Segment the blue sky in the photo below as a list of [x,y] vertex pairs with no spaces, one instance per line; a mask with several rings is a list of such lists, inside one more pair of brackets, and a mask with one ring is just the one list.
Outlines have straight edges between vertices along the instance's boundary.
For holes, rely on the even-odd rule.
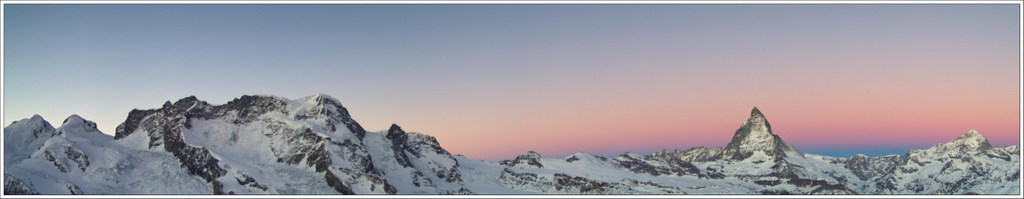
[[[676,148],[724,146],[752,106],[762,107],[778,134],[804,152],[843,156],[858,150],[902,154],[907,146],[928,146],[951,140],[970,129],[977,129],[998,146],[1019,142],[1019,6],[1015,5],[19,5],[5,4],[4,124],[39,113],[55,125],[72,113],[97,122],[103,132],[111,134],[133,108],[148,109],[191,95],[217,105],[246,94],[271,94],[294,99],[322,92],[339,99],[368,130],[384,130],[392,123],[436,137],[450,151],[477,158],[507,159],[532,149],[546,155],[566,155],[579,151],[614,154],[629,151],[644,153]],[[898,142],[872,140],[892,134],[930,136]],[[841,144],[842,150],[822,146],[845,140],[888,145]],[[820,120],[845,114],[851,124]]]

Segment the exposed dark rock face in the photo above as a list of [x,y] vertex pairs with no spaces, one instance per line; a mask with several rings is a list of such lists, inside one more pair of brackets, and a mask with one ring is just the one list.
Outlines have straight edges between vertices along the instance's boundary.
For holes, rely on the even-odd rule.
[[582,152],[580,153],[575,154],[563,159],[567,162],[570,163],[582,160],[581,158],[595,158],[596,160],[603,161],[608,161],[608,158],[596,155],[588,154]]
[[[772,186],[780,184],[790,184],[799,187],[816,187],[816,188],[804,194],[859,194],[855,191],[850,189],[844,185],[840,184],[835,184],[822,180],[815,180],[802,178],[795,174],[793,170],[789,170],[793,167],[787,167],[784,163],[778,167],[775,167],[776,171],[763,176],[756,176],[757,179],[766,179],[762,177],[773,177],[778,180],[755,180],[754,182],[758,184]],[[777,193],[771,193],[771,189],[766,189],[764,194],[798,194],[798,193],[786,191]]]
[[555,186],[555,190],[571,189],[575,189],[567,192],[576,192],[588,194],[607,194],[611,186],[608,182],[604,182],[593,180],[588,179],[576,176],[569,176],[565,174],[559,173],[554,174]]
[[8,174],[4,174],[4,195],[34,195],[39,193],[35,191],[27,184],[22,181],[22,180]]
[[[393,195],[397,193],[397,190],[385,179],[381,178],[375,174],[371,174],[353,170],[345,168],[335,167],[331,167],[339,172],[334,176],[341,175],[348,175],[353,176],[352,180],[359,181],[365,181],[370,182],[371,187],[370,188],[371,191],[375,191],[379,189],[383,189],[384,193]],[[352,183],[352,181],[348,181],[348,183]]]
[[241,177],[237,177],[235,178],[239,185],[253,187],[251,188],[256,188],[265,191],[269,188],[265,185],[263,185],[255,181],[255,179],[249,176],[243,174]]
[[412,178],[412,182],[414,186],[419,187],[423,186],[430,187],[434,187],[434,185],[433,181],[422,173],[421,171],[417,170],[412,170],[411,172]]
[[115,131],[115,139],[121,139],[135,132],[142,120],[154,113],[159,112],[159,109],[145,110],[133,109],[129,114],[127,119],[120,125],[119,125]]
[[461,177],[461,173],[457,170],[457,165],[456,167],[452,167],[447,170],[440,169],[435,171],[435,173],[437,177],[443,179],[447,182],[452,183],[462,184],[463,182]]
[[72,168],[77,168],[83,172],[89,165],[89,157],[85,155],[86,154],[72,144],[65,142],[54,142],[54,145],[59,145],[47,149],[42,153],[51,164],[62,172],[69,172]]
[[281,111],[285,103],[277,98],[257,96],[244,96],[221,106],[210,106],[205,102],[198,101],[194,96],[190,96],[173,103],[168,102],[160,109],[141,111],[133,110],[126,121],[118,127],[115,139],[121,139],[135,132],[142,126],[149,134],[150,139],[149,148],[162,146],[165,150],[173,154],[190,173],[209,181],[224,175],[226,171],[218,165],[219,160],[213,157],[206,148],[187,145],[184,141],[181,134],[183,129],[191,128],[190,119],[195,118],[209,119],[226,115],[230,110],[238,115],[234,123],[248,122],[253,121],[257,115],[272,111]]
[[515,189],[526,190],[534,190],[544,193],[577,194],[639,194],[637,193],[649,194],[653,193],[660,194],[678,194],[683,193],[679,188],[660,184],[648,181],[642,182],[634,179],[626,178],[616,182],[609,182],[561,173],[556,173],[550,178],[533,173],[521,172],[516,172],[506,167],[499,178],[499,182],[504,186]]
[[[759,110],[757,107],[754,107],[751,111],[751,117],[764,117],[764,116]],[[770,126],[766,120],[765,124],[769,129],[770,127]]]
[[146,117],[155,116],[159,117],[180,116],[172,122],[181,122],[184,127],[191,127],[187,120],[192,118],[205,119],[212,119],[222,117],[230,113],[234,113],[236,117],[233,123],[238,124],[252,122],[259,116],[274,111],[288,113],[283,109],[286,105],[285,101],[276,97],[264,96],[255,96],[245,95],[230,101],[226,104],[217,106],[212,106],[203,101],[199,101],[195,96],[190,96],[179,100],[173,103],[167,102],[160,109],[142,110],[135,109],[130,112],[128,117],[125,122],[118,126],[115,135],[115,139],[121,139],[135,132],[141,126],[151,126],[154,121],[148,121]]
[[346,195],[354,195],[354,191],[353,193],[350,188],[346,186],[340,181],[338,177],[333,174],[330,170],[327,170],[325,174],[325,179],[328,185],[333,188],[340,193]]
[[[382,172],[377,169],[373,164],[373,160],[371,156],[365,156],[359,155],[355,153],[350,153],[352,154],[343,157],[359,166],[361,172],[371,174],[381,174]],[[335,140],[330,140],[328,137],[327,141],[334,145],[340,146],[343,150],[352,151],[360,151],[365,149],[361,144],[357,144],[350,140],[345,140],[344,142],[340,143]]]
[[541,155],[533,151],[530,151],[526,154],[518,156],[513,160],[505,160],[500,162],[501,165],[508,167],[524,167],[543,168],[543,166],[540,162]]
[[[287,114],[284,108],[286,104],[284,100],[275,97],[265,96],[255,96],[246,95],[231,101],[224,105],[211,107],[212,111],[207,112],[198,110],[194,113],[198,118],[211,119],[224,116],[230,111],[236,111],[237,119],[233,122],[236,124],[248,123],[257,120],[257,117],[266,113],[275,111]],[[197,99],[193,96],[182,100],[184,100],[189,103],[196,103]],[[202,101],[203,106],[207,104]]]
[[724,167],[724,166],[720,164],[714,164],[716,165],[711,165],[706,168],[706,176],[710,179],[723,179],[727,176],[723,173]]
[[[449,152],[443,149],[434,137],[429,136],[417,133],[408,133],[404,131],[396,124],[392,124],[385,136],[391,143],[391,149],[398,164],[406,168],[416,168],[416,164],[425,164],[418,167],[425,167],[430,169],[430,173],[441,179],[445,180],[446,182],[460,184],[462,183],[461,175],[458,170],[458,162],[453,158]],[[455,164],[447,165],[435,164],[429,161],[425,162],[420,162],[422,158],[427,158],[426,154],[436,154],[440,157]],[[419,180],[414,180],[414,185],[419,186],[426,186],[420,182],[432,185],[433,183],[424,175],[427,171],[414,171],[412,175]]]
[[[687,175],[703,177],[699,168],[698,168],[689,162],[683,161],[677,157],[665,157],[651,156],[633,157],[628,154],[624,154],[615,159],[619,166],[639,174],[649,174],[653,176],[670,175],[682,176]],[[666,165],[664,166],[654,166],[656,165]]]
[[408,135],[396,124],[392,124],[385,137],[392,142],[392,149],[395,153],[394,155],[399,164],[405,167],[412,168],[413,166],[409,159],[406,155],[405,151],[409,151],[412,153],[416,153],[415,151],[407,150],[406,142],[408,139]]
[[56,159],[51,152],[47,151],[45,153],[45,157],[47,161],[51,162],[58,170],[62,172],[67,173],[68,171],[63,164]]
[[551,187],[554,185],[552,183],[547,181],[544,177],[540,177],[534,173],[518,173],[511,170],[506,167],[502,172],[499,178],[503,186],[505,186],[513,189],[529,187],[537,187],[542,190],[547,187]]
[[860,180],[866,180],[881,176],[890,173],[899,165],[904,161],[903,157],[898,155],[894,155],[879,157],[869,157],[859,154],[850,158],[846,162],[845,167],[855,174]]
[[652,187],[656,188],[666,194],[683,194],[683,192],[677,187],[665,185],[649,181],[640,181],[633,179],[627,179],[622,179],[621,183],[611,183],[614,185],[618,184],[622,184],[626,187]]
[[[982,152],[984,155],[991,158],[1000,159],[1004,161],[1011,161],[1013,156],[1019,156],[1020,154],[1020,150],[1012,149],[1010,150],[986,150]],[[1012,147],[1016,148],[1019,146],[1013,146]]]
[[213,195],[222,195],[226,194],[223,192],[223,184],[220,182],[216,180],[212,180],[211,182],[212,190]]
[[272,147],[273,152],[285,163],[295,165],[305,161],[308,166],[315,167],[317,172],[324,172],[331,163],[330,157],[328,158],[324,139],[314,133],[308,128],[297,129],[300,133],[288,136],[284,145],[276,147]]
[[691,162],[703,162],[714,161],[718,160],[723,159],[724,153],[724,148],[713,148],[709,149],[705,147],[699,146],[701,147],[693,147],[684,151],[675,150],[673,151],[668,151],[664,150],[660,153],[656,153],[653,155],[660,157],[666,157],[675,156],[680,158],[681,160]]
[[[411,147],[409,148],[418,152],[413,153],[418,157],[422,157],[422,153],[425,152],[430,152],[446,156],[452,156],[449,152],[442,148],[438,142],[435,137],[422,135],[419,139],[408,140],[406,145]],[[421,150],[424,152],[420,152]]]
[[68,190],[69,194],[74,195],[81,195],[85,194],[77,185],[71,184],[64,184],[65,188]]
[[[365,136],[366,131],[353,119],[345,107],[342,106],[340,102],[326,95],[319,94],[314,96],[312,100],[319,105],[312,111],[296,115],[296,119],[299,120],[310,118],[316,118],[322,116],[328,119],[328,125],[332,128],[336,128],[334,123],[339,123],[345,125],[346,128],[356,135],[359,140],[362,140]],[[334,132],[336,129],[332,129]]]
[[578,157],[574,156],[571,157],[566,159],[565,161],[571,163],[575,161],[579,161],[580,159]]
[[[30,119],[25,122],[39,122],[34,124],[38,128],[32,129],[32,133],[33,137],[31,138],[48,138],[54,136],[54,129],[52,125],[47,121],[43,120],[41,116],[35,115]],[[19,121],[15,121],[11,125],[15,124]]]
[[464,188],[460,188],[459,190],[453,192],[451,191],[444,191],[439,194],[441,195],[470,195],[474,194],[473,192],[468,189]]

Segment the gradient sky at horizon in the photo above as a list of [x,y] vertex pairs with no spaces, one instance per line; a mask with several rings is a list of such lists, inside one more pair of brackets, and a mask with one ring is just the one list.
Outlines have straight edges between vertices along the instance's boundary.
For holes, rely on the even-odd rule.
[[531,149],[545,156],[562,157],[579,151],[610,156],[626,152],[649,153],[666,149],[724,146],[755,105],[767,116],[776,134],[805,153],[836,156],[901,154],[951,140],[974,128],[999,147],[1020,143],[1020,25],[1018,5],[649,5],[26,5],[6,4],[4,12],[4,125],[39,114],[56,126],[71,113],[96,122],[102,131],[111,135],[132,109],[150,109],[190,95],[216,105],[247,94],[271,94],[293,99],[323,92],[340,100],[367,131],[385,130],[394,122],[406,130],[435,136],[446,150],[472,158],[494,160],[510,159]]

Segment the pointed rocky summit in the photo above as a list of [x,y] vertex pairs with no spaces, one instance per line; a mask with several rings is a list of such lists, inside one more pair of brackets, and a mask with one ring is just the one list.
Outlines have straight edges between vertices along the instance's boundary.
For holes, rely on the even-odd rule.
[[751,117],[758,117],[756,116],[764,117],[762,113],[761,113],[757,107],[754,107],[751,112]]
[[755,151],[761,151],[772,157],[782,157],[788,152],[795,152],[795,154],[802,154],[793,147],[774,134],[773,134],[769,123],[762,113],[758,108],[754,107],[751,112],[751,116],[741,126],[735,133],[731,141],[725,148],[726,157],[733,160],[741,160],[751,156]]

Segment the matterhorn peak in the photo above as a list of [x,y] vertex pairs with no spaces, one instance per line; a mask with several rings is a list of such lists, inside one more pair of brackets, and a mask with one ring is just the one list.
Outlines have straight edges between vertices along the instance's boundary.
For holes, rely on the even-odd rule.
[[754,107],[751,112],[751,117],[764,117],[762,113],[761,113],[757,107]]
[[751,112],[751,116],[742,124],[741,128],[736,131],[733,138],[733,142],[739,141],[754,137],[761,138],[769,138],[773,135],[771,131],[771,128],[767,120],[764,116],[755,106]]
[[772,134],[771,131],[770,125],[767,120],[765,116],[762,113],[757,107],[755,107],[751,110],[751,114],[750,118],[744,123],[755,123],[759,124],[763,123],[763,127],[766,129],[769,134]]
[[783,155],[788,151],[794,152],[800,154],[795,148],[781,140],[777,135],[773,134],[769,123],[758,108],[754,107],[751,112],[751,116],[747,119],[735,133],[731,141],[727,145],[725,150],[731,154],[732,159],[736,160],[740,160],[750,156],[755,151],[763,151],[771,156],[779,155]]

